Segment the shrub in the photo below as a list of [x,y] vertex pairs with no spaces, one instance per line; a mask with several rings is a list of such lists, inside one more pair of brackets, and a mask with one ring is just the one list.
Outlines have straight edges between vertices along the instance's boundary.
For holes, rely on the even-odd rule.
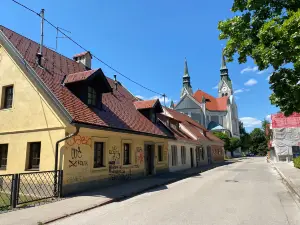
[[293,159],[294,165],[295,167],[300,169],[300,156],[298,157]]

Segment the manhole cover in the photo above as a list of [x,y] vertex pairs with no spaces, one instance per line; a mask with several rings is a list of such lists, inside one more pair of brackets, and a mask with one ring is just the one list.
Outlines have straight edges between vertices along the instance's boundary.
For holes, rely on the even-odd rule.
[[235,180],[225,180],[225,182],[231,182],[235,183],[239,181]]

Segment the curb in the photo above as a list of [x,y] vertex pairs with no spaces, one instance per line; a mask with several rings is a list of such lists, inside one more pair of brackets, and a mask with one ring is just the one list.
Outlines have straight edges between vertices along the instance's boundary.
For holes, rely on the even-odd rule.
[[299,193],[295,190],[294,185],[280,170],[272,161],[268,159],[269,160],[267,160],[269,164],[270,162],[279,174],[283,180],[286,185],[289,189],[295,196],[297,199],[299,203],[300,201],[300,193]]

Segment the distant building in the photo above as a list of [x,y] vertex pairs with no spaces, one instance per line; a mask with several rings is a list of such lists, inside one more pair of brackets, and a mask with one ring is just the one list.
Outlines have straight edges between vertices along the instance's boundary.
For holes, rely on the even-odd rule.
[[[176,105],[172,104],[171,109],[173,106],[175,110],[187,115],[209,130],[212,131],[218,131],[226,133],[231,137],[235,137],[239,138],[240,136],[239,128],[238,111],[233,92],[232,82],[229,76],[228,69],[226,65],[225,58],[222,53],[222,59],[220,73],[221,78],[218,85],[218,97],[214,97],[211,95],[201,90],[197,90],[195,93],[193,92],[189,73],[188,68],[187,61],[185,60],[183,80],[183,85],[180,96],[180,101]],[[240,156],[242,151],[238,148],[234,153],[235,156]]]
[[276,161],[290,161],[294,158],[300,155],[300,113],[293,113],[290,117],[285,117],[283,113],[279,113],[271,116],[271,122],[270,126],[271,134],[271,139],[269,144],[270,152],[270,156],[271,160]]

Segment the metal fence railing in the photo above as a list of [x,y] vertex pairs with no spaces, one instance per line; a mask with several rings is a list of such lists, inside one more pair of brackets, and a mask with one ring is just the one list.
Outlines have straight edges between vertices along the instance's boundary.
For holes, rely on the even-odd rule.
[[46,171],[42,172],[38,172],[24,173],[8,175],[0,175],[0,210],[5,210],[10,208],[14,208],[20,205],[27,203],[40,202],[46,199],[60,197],[62,188],[62,178],[63,174],[62,171]]

